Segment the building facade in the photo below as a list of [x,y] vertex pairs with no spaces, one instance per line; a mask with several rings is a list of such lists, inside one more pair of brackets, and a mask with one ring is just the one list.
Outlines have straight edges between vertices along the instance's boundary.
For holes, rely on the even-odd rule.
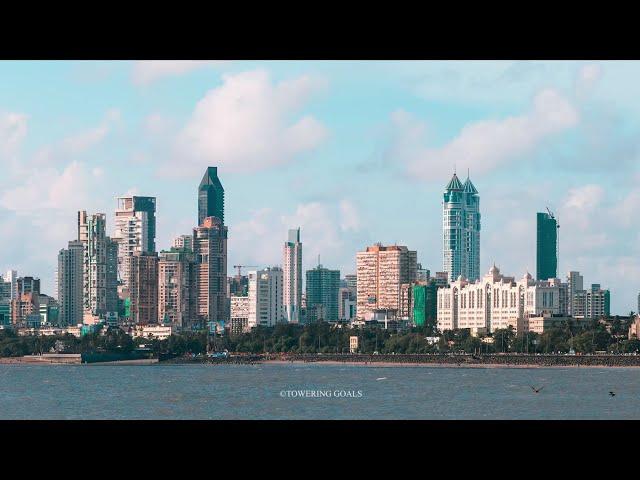
[[170,324],[182,329],[189,328],[195,323],[196,311],[196,272],[193,252],[187,249],[173,248],[169,251],[163,251],[159,254],[158,269],[158,319],[164,324]]
[[404,283],[415,283],[417,271],[417,252],[408,250],[407,246],[384,246],[380,244],[376,244],[357,254],[357,318],[367,320],[373,317],[374,313],[379,310],[385,310],[392,315],[398,315],[400,307],[400,286]]
[[230,329],[233,334],[238,334],[246,332],[249,327],[249,296],[230,296]]
[[158,324],[159,321],[158,312],[158,269],[159,259],[157,253],[135,252],[130,258],[129,280],[130,308],[130,314],[129,321],[135,324],[142,325]]
[[567,285],[558,279],[551,279],[544,281],[535,281],[528,272],[522,279],[517,281],[512,277],[503,276],[495,264],[482,279],[474,282],[461,278],[446,287],[437,289],[437,326],[440,331],[458,329],[470,329],[473,334],[490,333],[498,329],[512,327],[518,332],[526,329],[525,318],[543,315],[567,315]]
[[156,251],[156,197],[126,196],[117,198],[117,208],[115,212],[115,228],[113,240],[117,242],[118,275],[124,284],[128,286],[128,267],[129,259],[135,252],[152,253]]
[[317,267],[306,272],[306,310],[308,322],[320,321],[337,322],[339,319],[339,312],[338,303],[340,287],[340,270],[331,270],[318,265]]
[[537,212],[537,243],[536,266],[536,280],[544,280],[557,277],[558,252],[557,247],[557,233],[558,227],[556,219],[551,213],[547,213]]
[[217,167],[208,167],[202,179],[198,188],[198,226],[202,225],[203,221],[209,217],[217,217],[224,226],[224,190],[217,173]]
[[57,295],[59,306],[59,321],[62,326],[73,326],[82,323],[83,315],[83,271],[84,247],[81,241],[69,241],[67,249],[61,249],[58,255],[57,280]]
[[208,217],[203,220],[201,225],[193,229],[193,244],[196,273],[196,313],[199,325],[203,328],[210,322],[226,322],[229,318],[227,295],[227,229],[218,217]]
[[285,316],[288,323],[300,323],[300,317],[302,290],[302,244],[300,241],[300,228],[289,230],[288,235],[288,240],[283,247],[283,303],[285,311]]
[[113,301],[117,294],[117,286],[113,281],[113,273],[117,266],[113,263],[118,260],[113,255],[114,249],[111,239],[106,236],[106,215],[102,213],[87,215],[84,210],[78,213],[78,226],[79,240],[83,245],[84,252],[83,267],[83,299],[84,311],[103,318],[106,314],[114,309]]
[[283,272],[281,268],[275,267],[271,267],[262,270],[249,272],[248,311],[248,327],[253,328],[257,326],[273,326],[284,321],[284,311],[282,302],[283,276]]
[[478,192],[468,177],[463,185],[455,173],[445,188],[443,199],[443,270],[448,273],[448,279],[455,280],[461,276],[468,279],[475,280],[479,279],[480,253],[480,227],[481,229]]
[[173,240],[173,247],[177,249],[185,249],[193,252],[193,235],[180,235]]

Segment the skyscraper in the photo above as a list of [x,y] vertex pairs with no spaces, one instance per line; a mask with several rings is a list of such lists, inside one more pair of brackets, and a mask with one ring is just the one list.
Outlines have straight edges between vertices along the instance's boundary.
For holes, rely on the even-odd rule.
[[448,273],[449,281],[454,281],[460,276],[473,281],[479,279],[480,265],[480,227],[479,196],[476,188],[468,177],[463,186],[455,172],[452,178],[445,188],[443,199],[443,270]]
[[202,179],[198,189],[198,227],[208,217],[217,217],[224,226],[224,190],[217,174],[217,167],[208,167]]
[[285,316],[288,323],[299,323],[300,319],[300,314],[302,291],[302,245],[300,241],[300,228],[288,230],[288,241],[284,243],[283,252],[283,303],[285,311]]
[[550,213],[537,212],[537,236],[536,275],[537,280],[544,280],[557,277],[557,265],[558,261],[557,254],[557,222],[554,216]]
[[339,319],[338,305],[340,285],[340,271],[324,268],[319,264],[317,267],[306,272],[306,296],[307,322],[313,322],[319,320],[331,322],[337,322]]
[[61,325],[68,326],[74,326],[82,322],[83,316],[83,266],[84,250],[83,243],[79,241],[70,241],[67,249],[60,250],[58,257],[57,280],[57,295],[59,306],[59,321]]
[[158,257],[157,253],[135,252],[130,258],[129,288],[130,298],[130,319],[133,323],[142,325],[158,323]]
[[384,246],[380,244],[368,247],[365,252],[357,252],[357,317],[361,319],[367,319],[373,315],[376,310],[384,310],[397,314],[400,308],[400,290],[401,284],[415,282],[417,269],[417,252],[408,250],[407,246]]
[[197,314],[200,324],[203,328],[208,322],[226,322],[229,317],[227,295],[226,297],[227,284],[227,229],[218,217],[206,217],[198,227],[194,228],[193,248],[196,265],[196,276]]
[[78,228],[79,240],[83,245],[84,252],[83,265],[83,301],[84,311],[96,316],[104,317],[107,312],[113,312],[113,301],[116,297],[113,290],[118,288],[113,281],[113,273],[117,267],[112,240],[106,236],[106,215],[102,213],[87,215],[84,210],[78,213]]
[[156,235],[156,197],[126,196],[117,198],[118,205],[115,214],[115,227],[113,239],[118,243],[118,274],[124,284],[128,285],[128,276],[127,272],[129,259],[134,252],[151,253],[156,251],[155,239]]

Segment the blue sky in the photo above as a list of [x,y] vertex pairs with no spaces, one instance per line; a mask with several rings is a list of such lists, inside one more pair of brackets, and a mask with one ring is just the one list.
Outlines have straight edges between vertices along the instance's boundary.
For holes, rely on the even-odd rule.
[[468,168],[482,199],[481,270],[486,272],[494,261],[506,275],[535,274],[535,214],[549,206],[560,220],[560,277],[570,269],[583,272],[585,284],[600,283],[611,290],[613,314],[637,310],[640,268],[636,212],[640,204],[639,170],[640,62],[417,62],[327,62],[39,62],[0,62],[0,271],[10,269],[42,277],[44,291],[53,295],[56,254],[75,234],[76,211],[105,212],[112,232],[115,197],[129,192],[158,197],[158,248],[168,248],[173,237],[190,232],[196,220],[196,188],[207,165],[217,166],[226,192],[226,218],[229,229],[229,264],[269,265],[281,263],[281,247],[289,228],[301,226],[305,269],[315,265],[319,253],[323,265],[354,274],[356,252],[375,241],[403,244],[418,251],[419,261],[433,272],[441,269],[441,195],[455,167],[464,178]]

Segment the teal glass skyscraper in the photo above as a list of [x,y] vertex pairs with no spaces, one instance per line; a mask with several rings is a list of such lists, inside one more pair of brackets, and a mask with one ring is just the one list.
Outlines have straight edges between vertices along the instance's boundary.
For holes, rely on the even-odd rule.
[[557,277],[557,231],[558,227],[556,218],[550,213],[537,212],[537,237],[536,276],[537,280],[544,280]]
[[443,199],[443,271],[447,272],[449,281],[454,281],[460,276],[472,281],[479,279],[480,265],[480,227],[479,196],[477,190],[468,177],[463,185],[455,173],[445,188]]
[[224,226],[224,190],[217,174],[217,167],[208,167],[202,179],[198,189],[198,226],[200,226],[205,218],[210,217],[215,217],[219,219]]
[[334,322],[338,321],[338,300],[340,285],[340,271],[324,268],[319,264],[317,267],[306,272],[306,296],[307,322],[313,322],[319,320]]

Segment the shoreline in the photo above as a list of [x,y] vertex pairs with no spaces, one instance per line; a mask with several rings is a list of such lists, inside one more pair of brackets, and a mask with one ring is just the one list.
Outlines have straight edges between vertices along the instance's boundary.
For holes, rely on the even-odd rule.
[[583,365],[579,364],[565,365],[522,364],[488,363],[463,363],[459,364],[449,363],[440,363],[434,362],[430,363],[390,362],[383,361],[377,362],[338,361],[334,360],[308,362],[300,360],[265,360],[257,363],[262,364],[280,365],[285,364],[308,365],[318,364],[336,366],[382,367],[384,368],[395,367],[408,367],[419,368],[423,367],[444,368],[486,368],[490,369],[501,368],[528,369],[537,368],[585,368],[589,369],[596,368],[640,368],[640,365],[625,365],[621,366],[599,365]]

